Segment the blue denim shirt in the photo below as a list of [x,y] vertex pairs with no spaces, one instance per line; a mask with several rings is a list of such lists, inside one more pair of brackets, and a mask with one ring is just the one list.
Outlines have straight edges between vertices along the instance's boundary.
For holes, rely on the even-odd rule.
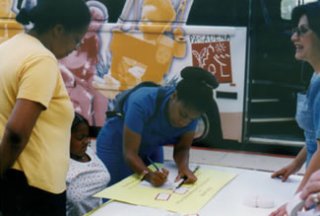
[[320,136],[320,78],[320,74],[314,73],[311,79],[310,85],[308,89],[307,94],[298,93],[297,98],[297,103],[296,120],[300,128],[304,130],[304,133],[307,150],[307,158],[306,162],[307,167],[314,153],[317,149],[317,140]]

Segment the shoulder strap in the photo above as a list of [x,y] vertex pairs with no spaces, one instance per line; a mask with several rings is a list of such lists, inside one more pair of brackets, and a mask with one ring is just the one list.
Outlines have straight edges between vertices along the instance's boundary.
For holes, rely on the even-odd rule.
[[159,111],[161,107],[162,103],[164,100],[166,93],[166,87],[159,87],[158,92],[157,90],[156,105],[155,110],[153,114],[150,119],[150,120],[154,118]]
[[119,110],[122,116],[124,116],[123,107],[124,109],[124,104],[127,99],[133,92],[142,87],[159,87],[159,85],[151,81],[146,81],[142,82],[137,85],[131,89],[124,95],[123,96],[119,102],[118,107],[119,107],[118,111]]
[[[158,89],[156,99],[156,104],[154,112],[148,121],[151,121],[156,116],[160,109],[163,101],[164,101],[166,94],[166,87],[164,87],[160,86]],[[122,108],[121,111],[107,111],[107,117],[112,117],[117,116],[121,118],[124,118],[124,114]],[[124,104],[125,99],[134,91],[128,90],[131,92],[127,92],[127,94],[123,96],[123,97],[121,100],[121,109]],[[153,84],[149,86],[155,86],[153,82]],[[135,86],[132,90],[136,88]]]
[[[145,81],[140,83],[131,89],[125,90],[125,91],[118,94],[115,99],[115,106],[113,110],[108,110],[106,113],[108,118],[116,116],[123,118],[125,114],[123,110],[125,102],[132,93],[138,89],[142,87],[159,87],[160,85],[151,81]],[[157,95],[156,109],[158,109],[158,105],[161,105],[161,101],[157,101],[161,99],[162,98],[158,98],[158,92]],[[160,94],[162,94],[164,95],[160,97],[164,97],[165,91],[164,92]],[[159,90],[161,88],[160,86]]]

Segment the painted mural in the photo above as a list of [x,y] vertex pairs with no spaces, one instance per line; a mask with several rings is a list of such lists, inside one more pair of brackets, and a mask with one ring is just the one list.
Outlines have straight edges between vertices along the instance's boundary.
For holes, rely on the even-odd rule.
[[17,1],[13,2],[12,0],[0,0],[0,43],[4,42],[6,40],[19,32],[23,30],[23,26],[16,22],[15,19],[15,13],[16,15],[14,8],[16,8],[16,5]]
[[[63,59],[59,61],[63,78],[76,111],[86,117],[92,126],[102,126],[105,119],[105,113],[107,109],[108,99],[120,91],[131,87],[144,80],[152,80],[160,84],[168,71],[174,58],[184,58],[186,51],[186,39],[182,27],[186,22],[192,1],[182,0],[143,0],[127,1],[117,24],[111,29],[104,27],[108,20],[108,10],[101,2],[91,0],[87,2],[93,18],[88,31],[85,35],[79,48]],[[22,26],[15,22],[15,14],[23,7],[31,7],[36,4],[36,0],[0,0],[1,8],[0,13],[1,19],[0,26],[0,42],[4,41],[23,30]]]
[[99,65],[107,65],[106,59],[101,54],[102,41],[101,36],[101,28],[104,22],[108,22],[108,11],[102,3],[95,1],[87,1],[93,19],[89,25],[88,32],[85,34],[79,47],[63,59],[60,60],[60,68],[70,97],[73,103],[75,110],[83,115],[88,120],[90,125],[95,126],[102,126],[105,119],[105,113],[107,109],[107,98],[94,88],[92,84],[95,76],[98,77],[102,76],[107,71],[103,70],[98,71]]
[[[215,75],[220,83],[218,91],[235,93],[237,97],[233,100],[225,98],[217,98],[221,119],[224,137],[230,139],[241,140],[242,128],[245,67],[245,54],[246,28],[232,28],[212,26],[187,26],[186,22],[194,0],[127,0],[116,23],[108,23],[108,8],[99,1],[89,0],[87,3],[92,14],[92,20],[86,33],[79,47],[68,56],[59,61],[62,75],[75,110],[87,118],[91,126],[101,127],[105,121],[107,108],[112,106],[114,96],[121,91],[128,89],[143,81],[149,80],[162,84],[174,84],[180,79],[179,71],[187,65],[195,65],[206,69]],[[21,7],[32,7],[37,4],[37,0],[0,0],[0,43],[29,27],[23,27],[15,21],[15,16]]]
[[187,40],[183,28],[186,22],[192,3],[192,1],[182,0],[164,0],[160,1],[156,0],[136,0],[134,1],[127,1],[117,24],[112,30],[112,36],[109,47],[112,58],[111,59],[110,69],[107,74],[103,76],[103,80],[100,83],[96,82],[96,88],[108,96],[111,90],[120,91],[131,87],[142,81],[151,80],[158,83],[163,82],[165,76],[169,72],[174,59],[185,58],[187,47]]

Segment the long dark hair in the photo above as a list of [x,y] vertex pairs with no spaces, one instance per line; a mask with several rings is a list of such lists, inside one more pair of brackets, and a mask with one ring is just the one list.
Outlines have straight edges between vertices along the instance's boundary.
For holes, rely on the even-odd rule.
[[82,29],[89,25],[91,19],[91,15],[88,7],[83,0],[38,0],[36,6],[30,9],[22,8],[16,17],[16,20],[20,23],[24,25],[31,23],[34,25],[33,29],[39,34],[43,33],[47,31],[56,25],[60,24],[64,27],[66,31],[71,32],[77,31]]
[[178,100],[182,101],[184,105],[191,108],[201,112],[205,112],[209,106],[208,107],[208,103],[212,102],[213,98],[213,89],[218,88],[218,83],[215,77],[209,72],[199,67],[188,66],[183,69],[181,73],[182,80],[178,83],[176,88]]

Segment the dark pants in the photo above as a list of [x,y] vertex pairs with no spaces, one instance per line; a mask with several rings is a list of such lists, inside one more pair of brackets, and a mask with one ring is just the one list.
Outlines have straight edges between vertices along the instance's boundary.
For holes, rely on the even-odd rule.
[[0,180],[0,215],[3,214],[3,216],[66,216],[66,193],[56,194],[50,193],[34,187],[29,186],[26,178],[23,172],[11,169],[9,169]]

